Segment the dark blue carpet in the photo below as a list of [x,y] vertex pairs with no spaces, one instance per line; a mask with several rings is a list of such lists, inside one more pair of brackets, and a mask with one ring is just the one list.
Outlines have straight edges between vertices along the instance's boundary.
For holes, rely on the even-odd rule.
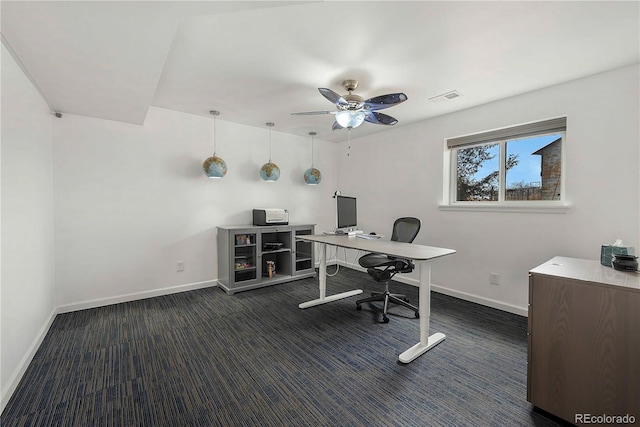
[[[419,321],[405,308],[393,306],[390,324],[379,323],[379,311],[365,303],[361,312],[354,307],[359,296],[304,310],[298,309],[298,303],[318,298],[317,278],[303,280],[228,296],[217,287],[58,315],[0,419],[2,427],[19,426],[464,426],[560,426],[557,420],[536,410],[526,401],[527,319],[433,292],[431,331],[446,333],[446,340],[408,365],[398,363],[398,355],[419,340]],[[344,268],[327,282],[329,295],[349,289],[379,290],[367,274]],[[407,294],[417,304],[417,288],[394,282],[394,289]]]

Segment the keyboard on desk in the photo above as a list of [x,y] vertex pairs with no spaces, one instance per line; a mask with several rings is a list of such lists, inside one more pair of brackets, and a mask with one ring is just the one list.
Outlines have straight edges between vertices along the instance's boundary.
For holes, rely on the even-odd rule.
[[356,237],[369,240],[378,239],[382,236],[377,235],[367,234],[357,234]]

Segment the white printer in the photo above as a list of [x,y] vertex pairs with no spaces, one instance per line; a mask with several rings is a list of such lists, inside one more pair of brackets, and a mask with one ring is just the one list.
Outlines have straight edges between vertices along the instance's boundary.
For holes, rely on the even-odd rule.
[[288,225],[289,221],[289,214],[288,210],[284,209],[268,208],[257,208],[253,210],[253,225],[259,226],[272,225]]

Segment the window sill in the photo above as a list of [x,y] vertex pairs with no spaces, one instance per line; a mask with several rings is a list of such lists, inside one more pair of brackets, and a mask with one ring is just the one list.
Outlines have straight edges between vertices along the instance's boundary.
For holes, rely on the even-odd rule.
[[530,213],[553,214],[566,214],[570,208],[569,205],[561,203],[555,204],[537,204],[533,205],[529,204],[513,203],[480,203],[472,202],[470,203],[460,203],[444,205],[439,205],[439,209],[442,211],[465,211],[488,212],[517,213]]

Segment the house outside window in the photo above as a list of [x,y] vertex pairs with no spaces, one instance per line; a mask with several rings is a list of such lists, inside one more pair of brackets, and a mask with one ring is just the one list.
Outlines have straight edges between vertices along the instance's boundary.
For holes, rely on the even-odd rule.
[[541,206],[563,205],[564,199],[564,189],[563,162],[566,125],[566,117],[557,118],[448,139],[446,143],[450,165],[448,169],[449,177],[448,195],[444,195],[448,206],[512,206],[516,205]]

